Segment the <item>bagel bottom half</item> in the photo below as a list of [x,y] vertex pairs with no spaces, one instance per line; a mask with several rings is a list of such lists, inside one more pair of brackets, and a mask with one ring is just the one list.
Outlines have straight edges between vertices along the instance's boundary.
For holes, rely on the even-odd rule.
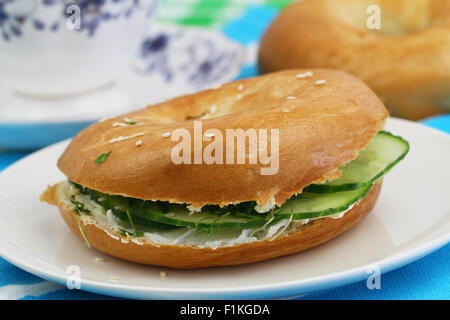
[[[122,241],[121,236],[115,233],[111,238],[111,231],[106,232],[103,228],[95,224],[84,224],[83,229],[92,247],[109,255],[129,261],[137,263],[181,269],[204,268],[204,267],[237,265],[255,262],[292,254],[317,246],[341,234],[355,225],[374,208],[380,193],[382,180],[378,180],[371,189],[368,194],[340,218],[336,219],[330,218],[315,219],[299,228],[282,235],[273,240],[263,240],[215,248],[207,248],[194,246],[178,245],[154,244],[146,241],[142,242]],[[57,206],[64,220],[68,226],[79,238],[83,239],[75,214],[69,206],[61,199],[57,184],[48,188],[46,192],[41,196],[41,200]]]

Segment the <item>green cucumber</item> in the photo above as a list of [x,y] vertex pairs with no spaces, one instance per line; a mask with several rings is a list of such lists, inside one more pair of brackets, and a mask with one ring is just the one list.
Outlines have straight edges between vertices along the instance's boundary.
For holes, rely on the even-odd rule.
[[346,211],[354,204],[361,199],[368,193],[372,186],[371,184],[357,189],[353,190],[330,193],[323,194],[306,192],[301,193],[298,197],[289,199],[278,209],[274,213],[276,217],[290,218],[291,214],[293,220],[317,218],[327,216]]
[[[160,231],[165,230],[176,229],[176,226],[160,223],[142,218],[131,213],[129,218],[127,213],[122,211],[116,210],[112,210],[113,214],[122,226],[127,226],[129,230],[134,228],[138,231]],[[130,216],[133,224],[131,225]]]
[[187,226],[199,229],[206,229],[210,228],[221,229],[230,228],[239,229],[254,228],[263,226],[267,221],[266,216],[262,214],[252,214],[238,213],[229,211],[225,211],[221,214],[210,212],[206,209],[201,212],[190,212],[187,210],[185,205],[172,205],[171,203],[170,208],[167,212],[163,213],[152,206],[153,207],[138,207],[133,209],[133,214],[141,218],[150,220],[156,222],[176,226]]
[[123,224],[127,225],[129,227],[134,227],[138,231],[160,230],[164,230],[176,228],[175,226],[170,225],[147,220],[133,214],[134,203],[141,200],[119,196],[109,195],[90,189],[84,188],[80,188],[82,192],[89,195],[91,199],[99,204],[106,211],[111,210],[116,219]]
[[317,218],[331,215],[345,211],[362,198],[368,193],[372,186],[371,184],[354,190],[323,194],[305,192],[286,201],[282,206],[271,211],[267,214],[250,213],[240,213],[222,210],[220,214],[216,213],[208,207],[204,207],[202,212],[191,213],[187,210],[185,205],[175,205],[169,204],[170,208],[165,214],[160,211],[154,202],[151,206],[133,208],[133,214],[145,219],[151,220],[155,222],[177,226],[188,226],[202,229],[211,228],[219,229],[228,228],[242,229],[247,228],[256,228],[265,225],[270,218],[274,216],[273,223],[281,219],[289,219],[291,215],[293,220]]
[[199,229],[236,229],[259,228],[267,225],[270,219],[270,225],[282,219],[289,219],[292,215],[292,220],[318,218],[335,214],[347,210],[352,205],[365,196],[372,186],[368,185],[358,189],[324,194],[305,192],[288,200],[280,207],[272,210],[265,214],[261,214],[254,211],[255,202],[247,202],[236,205],[230,205],[222,208],[212,205],[203,207],[201,212],[190,212],[185,204],[174,204],[158,201],[148,201],[105,194],[82,187],[82,192],[90,195],[91,199],[99,204],[106,210],[111,210],[120,223],[135,231],[166,230],[173,228],[188,227]]
[[341,168],[342,172],[342,176],[338,179],[321,184],[314,184],[309,186],[304,189],[305,192],[326,193],[350,190],[356,189],[373,184],[384,175],[400,161],[405,157],[409,150],[409,146],[408,142],[401,138],[385,131],[380,131],[359,154],[358,157]]
[[89,189],[88,192],[92,199],[98,203],[106,210],[111,210],[117,219],[130,225],[135,225],[137,229],[167,229],[181,227],[193,227],[198,229],[219,228],[232,228],[239,229],[259,227],[263,226],[266,221],[264,214],[254,215],[236,211],[236,207],[243,209],[243,205],[235,206],[227,212],[226,208],[220,208],[216,206],[208,206],[204,208],[204,212],[198,212],[192,213],[187,209],[186,205],[176,204],[171,204],[167,202],[153,201],[146,201],[118,196],[108,195]]

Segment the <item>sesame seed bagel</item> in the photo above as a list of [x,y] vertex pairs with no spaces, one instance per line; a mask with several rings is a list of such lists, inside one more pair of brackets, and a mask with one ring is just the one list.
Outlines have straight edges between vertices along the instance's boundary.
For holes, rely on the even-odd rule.
[[[108,194],[147,200],[156,200],[190,204],[194,208],[199,208],[207,204],[225,205],[253,201],[262,206],[274,204],[280,205],[293,195],[301,192],[305,186],[339,177],[338,168],[357,157],[358,153],[384,126],[388,113],[380,100],[363,82],[345,72],[319,69],[299,69],[278,72],[258,77],[228,83],[219,88],[181,97],[123,116],[93,124],[75,137],[58,161],[58,167],[70,180],[82,186]],[[279,169],[274,175],[261,175],[259,170],[267,166],[261,163],[251,164],[247,161],[243,164],[174,164],[171,158],[172,149],[178,142],[171,140],[170,134],[176,129],[183,128],[189,131],[193,137],[194,121],[202,121],[203,132],[209,129],[216,129],[225,134],[225,129],[279,129]],[[109,155],[100,163],[94,161],[103,154]]]
[[[259,54],[259,64],[261,72],[270,72],[293,68],[332,68],[346,71],[361,79],[378,94],[393,115],[415,120],[429,116],[450,111],[450,0],[305,0],[293,4],[282,11],[265,33],[261,42]],[[371,11],[374,5],[380,7],[381,29],[368,29],[367,22],[375,11]]]
[[[341,234],[355,225],[373,209],[379,196],[382,183],[382,179],[373,185],[369,193],[339,219],[325,218],[317,219],[283,234],[274,240],[270,239],[215,248],[204,248],[196,246],[192,246],[157,244],[149,242],[145,239],[133,242],[131,238],[122,236],[111,229],[104,228],[95,223],[89,222],[83,222],[83,229],[86,237],[93,248],[118,258],[137,263],[161,266],[179,269],[187,269],[217,266],[225,266],[236,265],[260,261],[300,252],[321,244]],[[70,207],[61,192],[62,183],[48,188],[40,199],[58,207],[61,215],[68,226],[79,238],[83,239],[75,214]]]

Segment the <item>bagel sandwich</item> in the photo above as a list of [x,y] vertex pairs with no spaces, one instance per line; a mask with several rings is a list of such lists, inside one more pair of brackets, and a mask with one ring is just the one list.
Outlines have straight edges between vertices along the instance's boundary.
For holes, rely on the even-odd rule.
[[259,52],[259,70],[264,73],[294,68],[331,68],[349,72],[364,81],[382,100],[392,115],[413,120],[417,120],[438,114],[450,112],[450,0],[305,0],[291,4],[285,8],[266,30],[261,40]]
[[[89,246],[118,258],[138,263],[184,269],[245,264],[291,254],[317,246],[348,230],[372,210],[380,193],[383,175],[399,162],[410,149],[406,140],[382,130],[389,114],[380,100],[363,82],[345,72],[321,69],[299,69],[283,71],[228,83],[216,88],[180,97],[128,114],[95,123],[75,136],[58,161],[58,167],[68,180],[48,187],[40,199],[58,207],[61,215],[68,227]],[[263,171],[273,164],[263,160],[260,148],[255,160],[251,152],[251,132],[259,133],[258,142],[262,141],[262,130],[267,130],[266,151],[278,162],[275,170]],[[188,161],[181,163],[173,161],[174,150],[182,141],[176,132],[187,132],[194,138],[182,152]],[[231,143],[215,144],[229,136],[221,133],[228,130],[244,133],[243,143],[239,143],[239,137],[233,135]],[[214,161],[195,161],[197,150],[204,156],[215,143]],[[240,151],[245,153],[240,162],[220,161],[219,155],[228,156],[231,150],[235,160]],[[200,124],[202,129],[200,135],[196,131]]]

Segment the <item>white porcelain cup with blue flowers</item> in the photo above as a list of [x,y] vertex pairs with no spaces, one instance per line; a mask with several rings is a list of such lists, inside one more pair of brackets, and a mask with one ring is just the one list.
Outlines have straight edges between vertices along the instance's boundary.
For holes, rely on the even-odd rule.
[[0,81],[9,88],[22,94],[42,96],[60,96],[81,94],[107,86],[113,83],[130,64],[157,8],[158,0],[0,0]]

